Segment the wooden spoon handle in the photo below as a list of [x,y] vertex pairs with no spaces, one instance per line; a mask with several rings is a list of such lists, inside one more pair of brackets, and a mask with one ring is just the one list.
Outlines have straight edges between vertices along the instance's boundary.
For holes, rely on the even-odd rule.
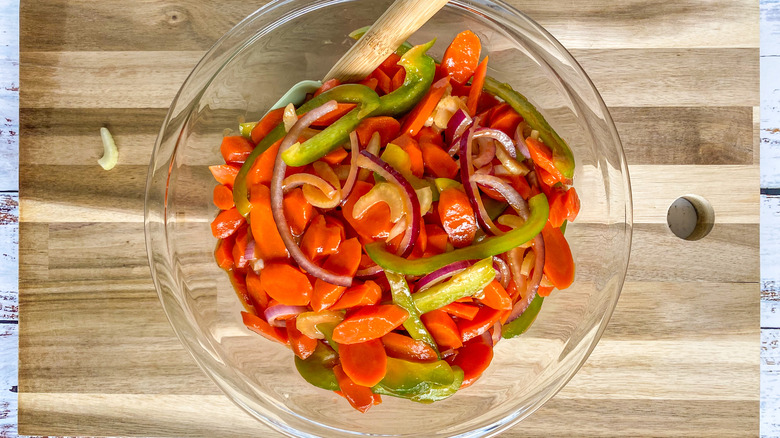
[[371,27],[361,39],[338,61],[325,77],[323,81],[335,78],[343,82],[359,80],[367,76],[401,44],[405,41],[449,1],[447,0],[396,0]]

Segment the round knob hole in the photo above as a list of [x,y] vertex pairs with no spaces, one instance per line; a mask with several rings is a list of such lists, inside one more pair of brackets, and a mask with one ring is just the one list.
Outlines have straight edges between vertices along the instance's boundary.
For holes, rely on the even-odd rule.
[[685,195],[675,200],[670,206],[667,213],[667,222],[670,229],[674,234],[682,239],[691,241],[698,240],[708,235],[712,229],[714,224],[714,211],[710,203],[702,197],[697,195]]

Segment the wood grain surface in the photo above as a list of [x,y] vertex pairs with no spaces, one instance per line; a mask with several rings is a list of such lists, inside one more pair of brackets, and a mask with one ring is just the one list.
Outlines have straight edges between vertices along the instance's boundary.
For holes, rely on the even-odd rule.
[[[615,118],[632,174],[635,216],[634,243],[625,288],[604,337],[582,369],[556,397],[505,436],[757,436],[759,432],[759,32],[759,4],[754,0],[584,0],[576,3],[541,0],[508,1],[537,20],[567,46],[589,74]],[[176,339],[160,307],[149,274],[143,236],[143,192],[149,155],[170,101],[199,57],[219,36],[261,4],[236,1],[202,2],[196,0],[125,2],[114,0],[40,0],[21,3],[20,200],[20,313],[19,432],[34,435],[247,437],[278,436],[233,406],[195,364]],[[678,239],[666,228],[666,210],[674,199],[690,192],[706,197],[715,208],[716,224],[709,236],[695,243]],[[108,173],[95,163],[102,153],[98,129],[108,125],[120,149],[119,165]]]

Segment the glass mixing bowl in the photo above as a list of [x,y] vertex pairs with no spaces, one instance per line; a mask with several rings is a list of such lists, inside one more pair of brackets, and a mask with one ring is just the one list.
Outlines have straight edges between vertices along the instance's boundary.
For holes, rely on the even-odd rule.
[[439,38],[430,53],[439,60],[448,43],[459,32],[470,28],[481,38],[484,53],[490,54],[489,75],[508,83],[528,98],[572,147],[576,158],[575,185],[583,206],[579,217],[566,231],[577,267],[576,281],[569,289],[552,293],[531,329],[521,337],[497,343],[492,365],[474,385],[441,402],[425,405],[391,397],[362,415],[334,393],[310,386],[295,371],[292,352],[247,330],[241,323],[240,306],[227,275],[217,267],[212,254],[216,243],[209,226],[217,211],[211,200],[214,182],[207,166],[221,163],[219,148],[222,136],[244,121],[257,120],[291,86],[301,80],[321,78],[353,43],[347,33],[371,23],[390,5],[390,0],[285,0],[270,3],[238,24],[211,48],[184,83],[173,102],[158,137],[149,168],[145,208],[145,229],[150,266],[162,305],[179,339],[200,365],[229,398],[252,415],[286,434],[304,436],[480,436],[497,434],[531,414],[568,382],[595,347],[616,305],[625,275],[630,248],[632,216],[629,178],[622,147],[607,108],[586,74],[561,44],[535,22],[499,0],[453,0],[409,40],[415,44]]

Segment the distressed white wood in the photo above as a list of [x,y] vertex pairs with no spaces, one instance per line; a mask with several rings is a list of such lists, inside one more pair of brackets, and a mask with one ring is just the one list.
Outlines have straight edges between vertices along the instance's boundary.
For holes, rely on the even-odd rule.
[[[762,437],[780,436],[780,329],[780,305],[780,213],[780,196],[762,196],[761,205],[761,283],[762,295],[761,312],[762,338],[761,361],[761,386],[760,403],[761,415],[760,432]],[[760,131],[761,143],[761,187],[769,189],[780,188],[780,114],[780,40],[780,0],[760,0],[760,19],[761,55],[760,59],[761,79],[760,91],[761,105],[760,111],[761,117]]]

